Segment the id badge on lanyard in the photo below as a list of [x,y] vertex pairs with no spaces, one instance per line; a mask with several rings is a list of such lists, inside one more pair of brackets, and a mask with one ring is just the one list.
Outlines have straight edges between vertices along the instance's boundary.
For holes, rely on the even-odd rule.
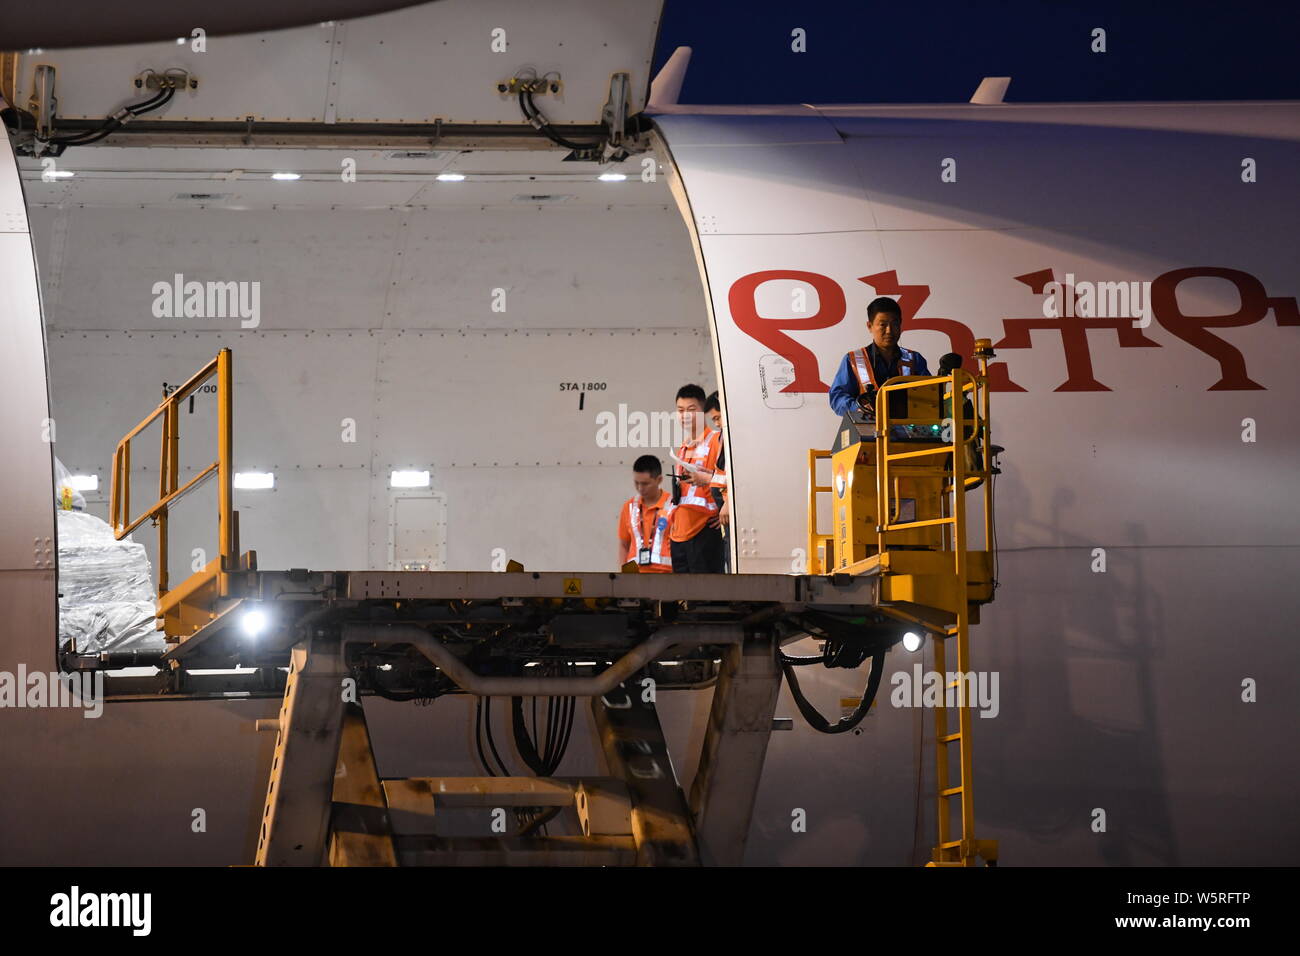
[[642,538],[643,530],[641,526],[641,510],[639,502],[633,505],[631,517],[637,538],[641,545],[638,549],[637,558],[637,564],[644,566],[651,564],[652,548],[649,543]]

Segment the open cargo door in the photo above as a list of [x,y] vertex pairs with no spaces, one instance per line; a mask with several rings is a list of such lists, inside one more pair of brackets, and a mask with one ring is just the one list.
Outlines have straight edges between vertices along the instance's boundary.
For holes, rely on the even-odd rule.
[[202,124],[215,134],[235,124],[246,145],[267,145],[267,136],[293,128],[383,124],[395,126],[517,126],[525,121],[511,79],[530,76],[545,80],[535,93],[536,105],[554,125],[600,124],[613,87],[630,116],[643,109],[662,5],[661,0],[575,0],[533,5],[501,1],[452,0],[425,4],[353,20],[335,20],[259,34],[208,36],[200,24],[173,39],[120,46],[58,50],[27,50],[10,67],[13,105],[30,110],[40,123],[55,122],[97,124],[124,105],[157,91],[157,76],[180,78],[179,88],[165,108],[129,123],[112,145],[145,129],[176,131],[178,124]]

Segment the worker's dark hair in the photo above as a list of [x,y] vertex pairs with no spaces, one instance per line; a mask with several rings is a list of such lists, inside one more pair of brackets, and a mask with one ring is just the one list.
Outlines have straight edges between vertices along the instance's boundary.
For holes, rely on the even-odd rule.
[[706,395],[702,387],[694,384],[688,384],[681,387],[676,394],[676,399],[695,399],[703,406],[706,400]]
[[719,394],[716,390],[705,399],[704,410],[706,414],[716,410],[721,412]]
[[652,477],[660,477],[662,474],[662,465],[660,459],[656,456],[647,454],[641,456],[634,462],[633,469],[634,473],[643,473],[648,474]]
[[875,316],[882,312],[889,313],[898,316],[900,320],[902,319],[901,310],[896,300],[886,296],[880,296],[873,300],[867,307],[867,315],[869,324],[874,321]]

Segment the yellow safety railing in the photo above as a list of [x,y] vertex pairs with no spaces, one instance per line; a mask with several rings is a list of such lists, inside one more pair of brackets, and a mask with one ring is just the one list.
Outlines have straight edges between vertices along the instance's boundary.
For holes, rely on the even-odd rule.
[[[885,383],[877,392],[877,547],[883,561],[890,532],[929,526],[946,526],[946,549],[953,553],[953,573],[961,594],[969,594],[966,491],[983,482],[984,550],[993,551],[993,451],[990,439],[987,362],[993,351],[985,339],[978,342],[979,376],[955,368],[950,374]],[[972,712],[963,688],[958,691],[956,731],[950,731],[948,707],[945,699],[950,689],[962,686],[962,676],[971,673],[968,601],[958,601],[954,624],[932,642],[935,672],[945,675],[945,685],[934,714],[934,740],[936,748],[937,839],[931,866],[973,866],[981,856],[988,864],[997,862],[997,842],[974,838]],[[950,407],[950,417],[938,423],[951,429],[951,440],[934,449],[892,452],[892,424],[889,417],[889,395],[906,389],[932,386],[937,382]],[[915,521],[897,521],[898,511],[891,507],[891,469],[916,476],[937,478],[941,483],[944,517]],[[950,472],[941,466],[913,468],[895,462],[914,462],[932,456],[946,456],[950,462]],[[957,681],[947,681],[947,639],[956,639]],[[949,746],[957,745],[957,780],[953,782]],[[954,836],[951,809],[952,801],[957,803],[960,832]],[[974,419],[967,422],[965,403],[969,392]],[[979,447],[979,457],[971,456],[974,468],[968,467],[967,452]]]
[[[997,842],[974,838],[972,722],[971,703],[963,697],[956,702],[957,730],[950,730],[950,709],[943,698],[963,681],[948,682],[947,641],[955,639],[958,675],[971,674],[969,631],[974,603],[986,603],[992,595],[972,597],[971,586],[992,583],[996,575],[993,490],[994,448],[990,439],[988,361],[995,354],[988,338],[975,342],[978,375],[957,368],[944,375],[896,378],[877,389],[875,423],[876,553],[845,567],[852,573],[911,576],[921,567],[920,577],[945,578],[938,605],[952,616],[924,621],[910,613],[905,602],[887,601],[890,616],[922,626],[933,634],[934,669],[945,676],[945,689],[934,709],[938,835],[931,866],[974,866],[981,858],[990,865],[997,861]],[[899,422],[939,427],[942,435],[924,443],[932,447],[896,449],[888,402],[893,394],[926,387],[940,390],[940,418],[900,417]],[[814,449],[808,452],[808,510],[809,574],[832,574],[834,535],[819,533],[817,495],[834,489],[817,483],[817,463],[833,453]],[[938,516],[902,521],[902,479],[934,480],[939,488]],[[929,526],[943,529],[932,551],[952,553],[951,569],[942,569],[945,560],[916,562],[917,544],[901,545],[890,555],[892,534]],[[967,533],[967,492],[982,486],[984,549],[973,558],[976,581],[970,580]],[[960,831],[954,835],[952,811],[956,801]],[[954,744],[957,767],[950,766]]]
[[[882,555],[888,550],[887,536],[890,532],[932,526],[951,525],[951,549],[954,553],[955,573],[964,580],[967,544],[965,539],[966,515],[965,491],[983,485],[984,550],[990,549],[993,535],[992,456],[988,418],[989,402],[987,379],[982,373],[978,378],[961,369],[954,369],[949,375],[913,378],[885,383],[876,394],[877,450],[877,550]],[[939,447],[899,452],[891,451],[893,424],[888,416],[889,394],[909,389],[934,386],[938,382],[951,407],[951,417],[936,423],[951,429],[951,440]],[[890,463],[917,460],[934,456],[947,456],[951,463],[951,483],[945,490],[945,495],[956,487],[964,492],[952,496],[952,513],[943,517],[902,522],[897,519],[898,509],[890,506],[899,498]],[[964,406],[967,393],[971,394],[974,419],[967,423]],[[970,455],[977,468],[968,467],[967,452],[980,448],[980,456]]]
[[[158,529],[159,598],[168,592],[168,510],[189,492],[214,474],[218,481],[218,525],[220,568],[227,571],[237,566],[238,538],[236,518],[232,508],[233,399],[231,350],[222,348],[218,355],[181,386],[163,399],[154,411],[121,439],[113,454],[110,502],[110,521],[116,538],[120,540],[148,519],[153,519]],[[217,459],[180,487],[178,465],[180,404],[214,376],[217,380],[216,398],[218,410]],[[162,422],[158,499],[139,515],[131,518],[131,441],[161,416]]]
[[[831,459],[832,452],[827,450],[810,449],[808,453],[808,505],[807,514],[809,547],[813,550],[807,557],[808,574],[827,574],[833,566],[833,534],[818,532],[818,523],[817,494],[833,492],[832,485],[818,485],[816,475],[817,461]],[[824,554],[827,559],[823,562],[819,554]]]

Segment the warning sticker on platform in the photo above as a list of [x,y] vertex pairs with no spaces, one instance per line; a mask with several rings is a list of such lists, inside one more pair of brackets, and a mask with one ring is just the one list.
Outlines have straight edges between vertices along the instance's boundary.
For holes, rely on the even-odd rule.
[[582,583],[580,578],[564,578],[563,593],[566,595],[582,595]]

